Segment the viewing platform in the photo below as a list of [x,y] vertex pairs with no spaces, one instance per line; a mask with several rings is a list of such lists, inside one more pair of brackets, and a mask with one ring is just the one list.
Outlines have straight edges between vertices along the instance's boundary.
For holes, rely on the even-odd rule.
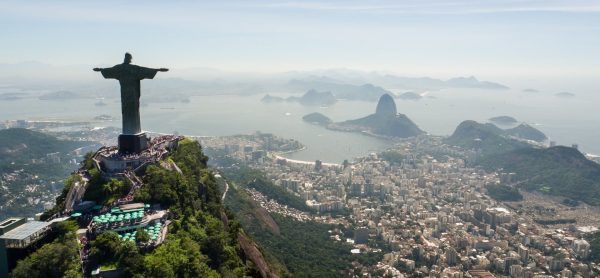
[[142,169],[150,163],[156,162],[163,158],[169,151],[177,147],[178,142],[184,138],[182,136],[168,135],[162,135],[151,139],[147,148],[138,153],[130,153],[126,154],[120,153],[117,146],[105,147],[100,148],[93,156],[93,160],[96,167],[106,176],[110,176],[112,177],[127,171],[132,171],[136,172]]

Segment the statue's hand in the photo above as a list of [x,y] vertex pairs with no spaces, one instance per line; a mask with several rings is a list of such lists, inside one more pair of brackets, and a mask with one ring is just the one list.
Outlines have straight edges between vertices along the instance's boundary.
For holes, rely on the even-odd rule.
[[158,71],[165,72],[169,71],[168,70],[167,68],[161,68],[159,69],[158,70]]
[[94,69],[92,70],[97,72],[102,70],[99,68],[92,68]]

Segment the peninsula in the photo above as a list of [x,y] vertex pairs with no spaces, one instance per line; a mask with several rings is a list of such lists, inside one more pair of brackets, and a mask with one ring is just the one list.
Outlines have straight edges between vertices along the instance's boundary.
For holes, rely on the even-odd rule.
[[415,136],[425,133],[405,115],[397,112],[396,105],[392,97],[388,94],[385,94],[380,97],[375,113],[362,118],[331,124],[327,127],[334,130],[347,131],[357,131],[378,136],[402,138]]

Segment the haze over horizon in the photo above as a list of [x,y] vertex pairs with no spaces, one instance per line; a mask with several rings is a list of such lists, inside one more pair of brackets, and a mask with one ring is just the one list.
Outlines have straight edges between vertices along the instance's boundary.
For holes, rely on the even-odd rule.
[[119,63],[125,50],[134,54],[134,63],[148,65],[167,65],[172,68],[214,68],[237,72],[265,73],[334,68],[345,68],[367,71],[387,72],[407,76],[429,76],[443,78],[474,75],[483,80],[521,80],[551,81],[555,79],[593,82],[600,69],[600,54],[593,49],[600,43],[597,33],[600,28],[600,3],[592,1],[451,1],[419,1],[320,2],[312,1],[237,1],[225,3],[205,3],[181,2],[177,5],[152,1],[121,3],[117,1],[104,1],[100,3],[81,3],[62,1],[5,2],[0,13],[4,50],[0,55],[0,63],[8,64],[33,61],[57,65],[95,65]]
[[332,277],[558,277],[565,278],[600,277],[600,64],[600,0],[318,0],[144,1],[0,0],[0,268],[0,277]]

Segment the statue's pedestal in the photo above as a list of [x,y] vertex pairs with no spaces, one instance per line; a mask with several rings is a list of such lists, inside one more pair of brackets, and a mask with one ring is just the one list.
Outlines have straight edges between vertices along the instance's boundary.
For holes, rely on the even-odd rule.
[[135,154],[139,153],[144,150],[148,147],[149,139],[146,135],[146,133],[141,133],[137,134],[123,134],[119,135],[118,140],[119,154]]

